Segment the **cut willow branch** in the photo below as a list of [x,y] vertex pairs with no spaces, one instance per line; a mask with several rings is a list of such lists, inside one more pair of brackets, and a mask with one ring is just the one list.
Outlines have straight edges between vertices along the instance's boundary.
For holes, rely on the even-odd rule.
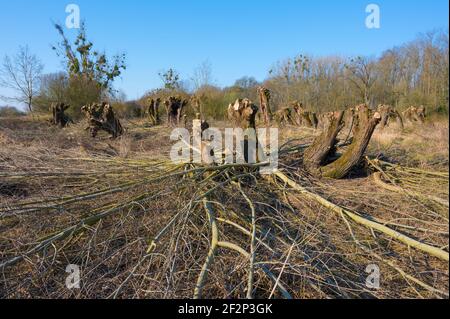
[[[276,276],[264,265],[258,264],[258,265],[263,271],[275,284],[279,289],[283,296],[287,299],[292,299],[292,297],[285,287],[281,284]],[[237,252],[248,259],[250,258],[250,254],[243,249],[239,246],[232,243],[226,242],[219,242],[218,245],[220,247],[225,248],[236,251]]]
[[275,175],[295,190],[314,200],[338,214],[344,214],[357,223],[378,231],[396,240],[416,249],[446,261],[449,261],[449,253],[441,249],[418,241],[378,223],[351,212],[330,202],[324,198],[316,194],[312,193],[292,180],[282,173],[278,171]]
[[440,290],[434,288],[420,280],[406,273],[404,270],[397,266],[391,261],[387,260],[364,245],[356,238],[354,234],[350,224],[344,214],[341,214],[342,219],[344,220],[355,243],[359,248],[372,256],[381,262],[382,262],[389,266],[399,273],[403,277],[404,277],[406,281],[411,281],[425,289],[433,293],[441,294],[448,297],[449,294]]
[[250,260],[248,280],[247,287],[247,299],[253,299],[253,295],[254,273],[254,269],[256,250],[255,248],[256,244],[257,229],[256,224],[256,212],[253,203],[243,190],[240,183],[237,183],[237,185],[241,194],[244,198],[248,204],[251,210],[251,221],[252,229],[250,247]]
[[56,242],[69,238],[83,231],[86,227],[91,226],[103,219],[116,213],[121,212],[125,208],[131,206],[137,205],[160,195],[158,194],[152,196],[146,197],[142,194],[140,197],[136,198],[131,201],[126,203],[107,210],[92,216],[90,216],[81,220],[76,224],[65,229],[43,240],[37,245],[33,248],[27,252],[21,255],[12,258],[0,264],[0,271],[6,268],[14,265],[23,260],[27,257],[37,253],[39,253]]
[[382,177],[382,172],[376,172],[372,175],[375,183],[379,186],[385,189],[396,193],[405,194],[415,197],[420,198],[428,199],[435,202],[447,207],[449,207],[449,201],[447,201],[438,197],[430,195],[424,194],[422,194],[408,190],[398,186],[386,183],[382,180],[381,175]]
[[201,299],[203,290],[207,276],[207,273],[214,259],[214,256],[217,250],[219,241],[218,240],[219,235],[215,213],[212,208],[211,203],[204,199],[203,202],[204,208],[208,216],[209,222],[211,229],[211,242],[209,251],[204,264],[199,275],[194,292],[194,299]]

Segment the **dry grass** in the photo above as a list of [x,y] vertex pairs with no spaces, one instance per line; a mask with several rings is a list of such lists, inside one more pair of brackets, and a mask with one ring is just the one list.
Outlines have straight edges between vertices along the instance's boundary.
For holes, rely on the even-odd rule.
[[449,149],[449,128],[448,121],[437,120],[432,122],[427,122],[423,125],[415,125],[407,124],[403,132],[398,126],[393,125],[382,130],[380,129],[375,133],[372,142],[373,149],[383,153],[406,166],[410,166],[435,169],[438,166],[444,169],[448,167]]
[[[189,165],[176,166],[168,161],[170,128],[162,127],[151,128],[141,121],[125,123],[128,128],[124,137],[112,142],[105,134],[92,141],[81,123],[63,130],[52,128],[40,120],[21,119],[0,119],[0,264],[9,264],[0,270],[0,297],[8,298],[193,298],[197,282],[202,282],[202,297],[217,298],[273,297],[314,298],[448,298],[448,263],[417,249],[411,248],[388,236],[370,229],[334,212],[275,178],[259,176],[255,167],[200,167]],[[392,126],[376,133],[369,149],[369,157],[384,159],[402,166],[387,166],[377,161],[384,173],[383,180],[402,189],[398,192],[380,187],[367,172],[378,171],[374,166],[355,172],[346,180],[317,180],[302,170],[300,145],[311,143],[315,131],[293,127],[284,128],[282,134],[281,170],[299,185],[337,205],[372,219],[410,237],[448,252],[448,207],[431,199],[432,195],[448,202],[448,144],[448,121],[399,131]],[[215,215],[219,241],[239,245],[241,253],[220,244],[214,252],[215,258],[198,281],[212,242],[211,212]],[[65,286],[67,264],[81,265],[81,290],[68,290]],[[381,270],[381,289],[366,288],[366,266],[377,263]],[[250,294],[247,290],[250,273],[253,277]],[[251,251],[255,251],[253,267],[248,256]],[[257,219],[252,223],[252,211]],[[444,173],[431,175],[428,171]],[[257,235],[252,239],[253,227]]]

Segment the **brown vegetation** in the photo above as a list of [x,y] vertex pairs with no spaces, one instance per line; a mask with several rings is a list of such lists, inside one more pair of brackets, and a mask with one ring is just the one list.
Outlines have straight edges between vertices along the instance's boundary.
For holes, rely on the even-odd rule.
[[[259,298],[448,298],[448,205],[448,147],[443,144],[442,137],[448,136],[448,122],[427,124],[402,130],[392,126],[376,131],[368,148],[367,170],[350,172],[350,178],[341,180],[312,177],[301,164],[305,147],[316,138],[312,133],[291,125],[281,131],[280,172],[271,178],[262,178],[252,166],[175,165],[165,159],[171,146],[167,138],[170,128],[145,126],[146,120],[126,125],[131,128],[119,139],[111,141],[101,135],[95,140],[87,138],[78,124],[56,131],[40,119],[0,119],[1,186],[0,191],[0,264],[1,270],[0,293],[1,297],[100,298],[243,298],[249,296]],[[64,287],[67,264],[81,265],[81,290],[69,290]],[[366,266],[378,264],[382,275],[381,290],[366,288]],[[358,117],[361,123],[371,122],[373,117]],[[419,154],[434,154],[431,158],[415,158]],[[330,121],[339,120],[343,113],[337,113]],[[366,131],[365,125],[358,125],[357,132]]]
[[[302,55],[281,62],[273,68],[263,84],[245,76],[230,87],[220,88],[213,86],[208,63],[196,69],[191,91],[173,68],[159,73],[164,87],[148,92],[138,101],[127,101],[124,95],[114,91],[111,83],[126,69],[125,54],[110,57],[93,50],[83,23],[73,44],[66,38],[62,26],[54,25],[63,41],[54,48],[68,67],[63,73],[43,77],[40,92],[21,92],[31,111],[43,111],[27,117],[4,117],[0,121],[0,298],[13,298],[270,298],[449,298],[449,226],[448,119],[442,120],[442,114],[448,114],[448,34],[431,33],[403,46],[384,52],[379,59],[365,57],[345,58],[314,58]],[[200,135],[210,127],[228,128],[229,123],[219,122],[227,116],[233,126],[244,130],[244,163],[227,164],[223,161],[228,150],[216,155],[212,140],[205,137],[195,146],[188,145],[188,150],[201,153],[202,163],[190,162],[176,163],[169,160],[171,128],[183,126]],[[279,153],[279,167],[269,176],[259,170],[269,164],[259,156],[270,152],[255,133],[257,127],[271,127],[275,120],[281,131]],[[72,290],[65,288],[66,266],[72,264],[81,266],[81,289]],[[367,269],[373,265],[381,269],[382,287],[376,289],[367,285]],[[81,111],[86,115],[91,138],[83,133],[82,122],[67,126]],[[250,142],[256,142],[256,163],[249,159]],[[161,126],[160,103],[165,105],[167,126]],[[36,75],[41,67],[33,57],[28,64],[36,64]],[[13,68],[6,58],[4,69]],[[49,121],[65,130],[48,125]],[[120,120],[128,125],[125,132]]]

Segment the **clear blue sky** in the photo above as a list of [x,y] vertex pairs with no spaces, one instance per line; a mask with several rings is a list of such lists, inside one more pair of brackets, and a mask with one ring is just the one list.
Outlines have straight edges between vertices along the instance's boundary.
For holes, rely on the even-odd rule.
[[[122,78],[115,82],[115,87],[123,89],[130,100],[141,96],[146,90],[160,86],[158,71],[172,67],[179,71],[183,78],[188,78],[197,65],[208,59],[212,65],[214,78],[219,86],[231,85],[237,78],[247,75],[263,80],[271,67],[276,61],[301,53],[319,55],[378,55],[384,50],[411,40],[419,33],[438,28],[448,28],[448,0],[342,0],[338,1],[324,0],[258,0],[130,0],[126,1],[110,0],[74,0],[70,1],[52,0],[1,0],[0,17],[0,57],[15,53],[20,45],[28,44],[33,52],[43,60],[47,74],[62,69],[61,63],[50,48],[59,38],[50,21],[64,22],[66,18],[65,7],[71,3],[78,4],[81,10],[81,18],[87,22],[88,36],[99,50],[105,50],[109,54],[123,52],[127,54],[128,68]],[[369,3],[379,4],[381,11],[381,29],[367,29],[365,25],[366,14],[365,9]],[[0,87],[0,94],[6,91]],[[76,34],[72,29],[68,34]]]

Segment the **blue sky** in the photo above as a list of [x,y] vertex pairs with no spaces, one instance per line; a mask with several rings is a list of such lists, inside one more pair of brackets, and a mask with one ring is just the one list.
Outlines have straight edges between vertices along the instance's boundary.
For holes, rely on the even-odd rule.
[[[115,87],[122,89],[130,99],[139,98],[146,90],[160,86],[159,71],[172,67],[179,71],[183,78],[189,78],[196,66],[207,60],[211,63],[216,84],[222,86],[231,85],[236,79],[246,75],[262,80],[266,77],[271,66],[277,61],[301,53],[316,55],[378,55],[384,50],[411,40],[419,33],[438,28],[448,28],[448,2],[444,0],[342,0],[338,1],[324,0],[258,0],[130,0],[126,1],[110,0],[74,0],[70,1],[54,0],[0,0],[0,57],[15,53],[20,45],[28,44],[33,52],[43,60],[46,74],[63,69],[60,62],[50,46],[60,40],[50,21],[64,22],[66,18],[65,7],[71,3],[79,5],[82,19],[86,20],[89,38],[98,50],[105,50],[109,55],[121,52],[127,53],[128,68],[120,79],[115,82]],[[369,3],[379,4],[381,12],[381,29],[368,29],[365,25],[366,14],[365,9]],[[76,31],[70,30],[67,34],[74,35]],[[0,87],[0,95],[6,91]]]

